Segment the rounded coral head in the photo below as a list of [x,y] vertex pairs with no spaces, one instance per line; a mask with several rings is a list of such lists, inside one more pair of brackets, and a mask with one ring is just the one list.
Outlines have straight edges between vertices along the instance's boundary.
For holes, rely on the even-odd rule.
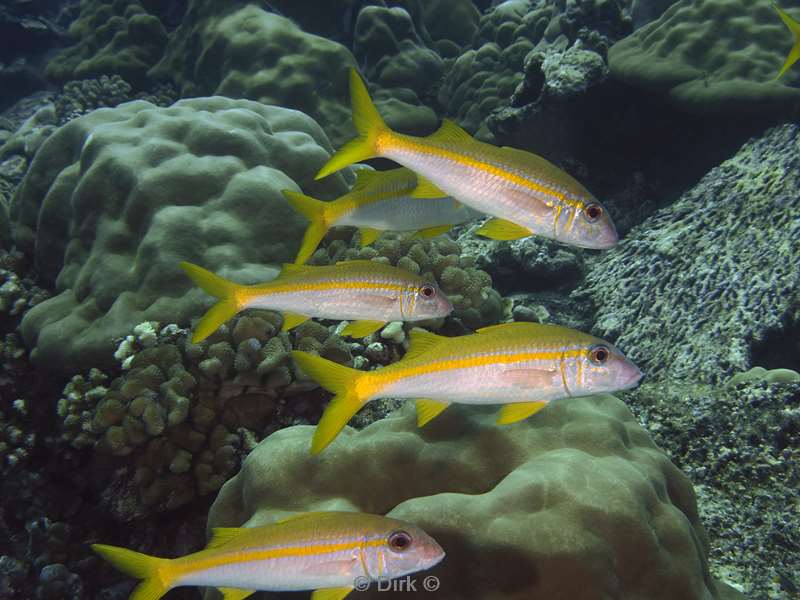
[[367,541],[367,549],[364,564],[369,578],[373,580],[393,578],[428,569],[439,563],[445,557],[445,552],[435,540],[420,528],[413,524],[388,517],[381,517],[382,522],[377,523]]

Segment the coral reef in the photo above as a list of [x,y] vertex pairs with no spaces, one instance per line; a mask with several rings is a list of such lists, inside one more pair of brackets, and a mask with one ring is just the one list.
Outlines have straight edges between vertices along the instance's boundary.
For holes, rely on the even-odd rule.
[[147,71],[161,58],[167,43],[167,33],[159,19],[146,11],[138,1],[116,0],[109,2],[101,0],[81,0],[79,17],[70,25],[69,34],[76,44],[65,50],[49,62],[45,71],[46,77],[59,83],[77,79],[83,79],[105,75],[119,75],[138,89],[148,84]]
[[794,525],[797,520],[796,507],[791,500],[800,484],[800,373],[785,369],[770,371],[757,367],[745,373],[738,373],[726,382],[715,386],[666,382],[644,385],[627,396],[633,411],[657,443],[692,480],[698,495],[700,513],[711,539],[710,560],[712,573],[721,579],[735,582],[750,598],[792,598],[797,592],[797,574],[800,570],[800,533]]
[[112,364],[112,339],[126,335],[139,323],[152,320],[185,324],[211,301],[178,269],[179,260],[189,260],[244,283],[269,280],[280,263],[293,261],[306,223],[286,202],[280,190],[300,185],[310,193],[326,198],[344,193],[349,171],[320,183],[312,180],[316,171],[329,155],[330,145],[316,122],[298,112],[248,101],[215,97],[183,100],[165,109],[140,100],[76,118],[55,132],[41,148],[13,200],[11,213],[17,246],[31,256],[43,281],[56,286],[57,295],[25,314],[22,331],[38,363],[70,373],[85,371],[85,364],[107,369]]
[[[776,14],[769,0],[678,0],[658,19],[616,44],[609,50],[609,63],[612,75],[623,82],[663,95],[686,111],[712,116],[726,114],[738,117],[749,114],[796,114],[800,106],[800,90],[791,86],[800,80],[797,70],[790,71],[780,82],[775,79],[792,44],[791,35]],[[800,4],[795,0],[780,3],[785,9],[800,8]]]
[[785,124],[744,145],[736,155],[713,170],[672,205],[661,210],[632,230],[619,246],[592,262],[584,286],[572,294],[577,301],[591,300],[597,306],[594,333],[619,345],[650,377],[683,379],[687,381],[718,382],[750,367],[754,346],[771,335],[780,335],[798,309],[800,247],[795,242],[800,234],[794,199],[800,192],[800,179],[795,165],[800,159],[800,127]]
[[[453,317],[462,323],[468,329],[476,329],[482,326],[499,322],[503,309],[500,295],[492,287],[492,279],[486,272],[476,267],[474,257],[462,256],[459,244],[446,236],[430,240],[402,236],[398,234],[385,234],[371,246],[360,248],[351,240],[349,244],[345,239],[335,239],[315,252],[309,260],[312,265],[333,264],[342,260],[368,259],[382,261],[428,277],[437,283],[453,304],[454,308]],[[420,322],[415,325],[437,329],[441,322]]]
[[[454,407],[423,429],[418,429],[412,406],[357,433],[348,427],[321,462],[307,453],[313,427],[289,427],[270,436],[248,456],[239,474],[225,485],[209,513],[209,527],[257,526],[293,512],[315,510],[360,510],[407,519],[420,525],[444,546],[448,558],[430,572],[441,582],[437,598],[596,598],[599,589],[619,598],[682,599],[723,598],[722,587],[711,579],[706,566],[707,538],[699,519],[690,483],[662,452],[658,450],[622,402],[608,395],[554,402],[531,421],[508,427],[497,427],[492,413],[473,408]],[[368,479],[369,487],[353,484]],[[373,588],[368,597],[381,597]]]

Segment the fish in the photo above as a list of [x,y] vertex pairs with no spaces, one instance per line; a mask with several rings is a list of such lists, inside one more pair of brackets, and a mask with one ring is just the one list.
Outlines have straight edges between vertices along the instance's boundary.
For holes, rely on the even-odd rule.
[[330,444],[354,414],[369,401],[381,398],[415,399],[419,426],[423,426],[453,403],[485,405],[503,404],[496,423],[509,424],[528,418],[554,400],[629,389],[639,382],[643,373],[614,346],[595,337],[563,326],[532,323],[512,322],[478,329],[476,333],[453,338],[440,336],[419,328],[411,329],[409,350],[399,362],[371,371],[357,371],[305,352],[293,351],[292,356],[298,367],[322,387],[335,394],[323,414],[312,439],[311,452],[317,454]]
[[249,528],[215,528],[206,549],[174,559],[154,557],[120,547],[92,543],[91,549],[124,573],[142,580],[130,596],[130,600],[156,600],[177,586],[204,586],[220,588],[225,600],[241,600],[258,591],[294,591],[315,590],[311,600],[342,600],[356,585],[395,578],[431,568],[445,558],[445,552],[437,542],[417,526],[397,519],[365,513],[328,511],[299,514],[268,525]]
[[780,79],[800,58],[800,23],[780,8],[777,4],[772,4],[778,15],[794,36],[794,41],[793,46],[790,51],[783,66],[775,79]]
[[356,337],[366,337],[390,321],[416,321],[444,317],[452,312],[453,306],[436,284],[406,270],[376,261],[365,260],[342,261],[332,266],[315,266],[286,264],[276,278],[268,282],[252,285],[242,285],[227,280],[197,265],[184,261],[179,265],[193,281],[207,293],[219,299],[199,321],[193,334],[192,343],[197,343],[208,337],[222,324],[241,311],[250,308],[273,310],[283,312],[283,332],[292,329],[310,318],[352,320],[340,334]]
[[499,147],[478,141],[452,121],[444,120],[439,130],[424,138],[396,133],[385,124],[372,101],[360,75],[352,68],[350,75],[350,87],[353,117],[358,136],[344,145],[325,163],[316,176],[318,180],[354,163],[376,157],[388,158],[414,171],[418,177],[418,184],[411,195],[420,198],[451,197],[475,210],[493,217],[477,230],[479,234],[493,239],[510,240],[537,235],[575,246],[593,249],[606,249],[614,246],[620,238],[606,209],[586,188],[568,174],[543,158],[529,152],[509,147]]
[[418,237],[433,237],[447,232],[454,225],[480,218],[482,214],[449,197],[430,199],[415,199],[410,195],[417,185],[417,176],[410,170],[403,167],[386,171],[358,170],[356,182],[351,191],[333,201],[326,202],[289,190],[282,191],[292,207],[311,222],[305,233],[295,264],[302,264],[306,262],[328,230],[334,226],[356,226],[360,232],[362,246],[370,245],[383,231],[415,232]]

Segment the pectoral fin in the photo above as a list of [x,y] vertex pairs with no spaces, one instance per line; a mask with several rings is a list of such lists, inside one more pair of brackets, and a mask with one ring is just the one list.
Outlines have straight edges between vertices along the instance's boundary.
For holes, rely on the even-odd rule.
[[315,590],[311,596],[311,600],[341,600],[347,596],[352,591],[352,587],[343,587],[341,588],[330,588]]
[[503,372],[503,380],[514,387],[525,389],[540,389],[552,386],[555,371],[538,369],[508,369]]
[[283,312],[283,325],[281,330],[285,332],[290,330],[296,327],[310,318],[309,316],[297,313],[287,312]]
[[430,399],[417,399],[416,403],[418,426],[422,427],[437,416],[449,406],[451,402],[447,402]]
[[507,404],[502,407],[499,414],[496,423],[502,425],[514,423],[525,419],[542,409],[548,402],[540,401],[542,402],[527,402]]
[[247,590],[235,588],[218,588],[223,595],[223,600],[242,600],[250,596],[256,592],[256,590]]
[[445,233],[449,231],[453,226],[448,224],[449,225],[444,225],[423,229],[417,232],[413,237],[426,239],[427,238],[432,238]]
[[359,228],[360,234],[360,243],[361,247],[367,246],[373,243],[381,235],[382,231],[376,229],[370,228]]
[[339,334],[343,336],[348,336],[356,338],[362,338],[370,335],[385,325],[385,322],[381,321],[367,320],[360,320],[349,323]]
[[514,240],[530,236],[533,234],[531,230],[509,221],[497,218],[492,218],[481,226],[475,233],[495,240]]

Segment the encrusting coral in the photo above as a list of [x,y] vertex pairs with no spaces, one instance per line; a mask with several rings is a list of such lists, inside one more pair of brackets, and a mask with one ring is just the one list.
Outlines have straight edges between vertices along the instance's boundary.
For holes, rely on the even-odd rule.
[[[424,428],[418,428],[411,405],[357,433],[348,426],[321,462],[307,453],[313,427],[302,426],[283,429],[268,437],[247,457],[240,472],[224,486],[210,511],[208,527],[257,526],[297,512],[325,510],[366,511],[406,519],[421,526],[446,548],[448,558],[429,573],[440,581],[439,598],[522,599],[544,598],[596,599],[599,589],[620,600],[643,598],[654,600],[739,598],[712,580],[706,564],[707,542],[689,481],[652,442],[622,402],[609,395],[556,401],[529,421],[506,427],[496,426],[492,413],[471,407],[453,407]],[[364,597],[382,597],[373,587]]]

